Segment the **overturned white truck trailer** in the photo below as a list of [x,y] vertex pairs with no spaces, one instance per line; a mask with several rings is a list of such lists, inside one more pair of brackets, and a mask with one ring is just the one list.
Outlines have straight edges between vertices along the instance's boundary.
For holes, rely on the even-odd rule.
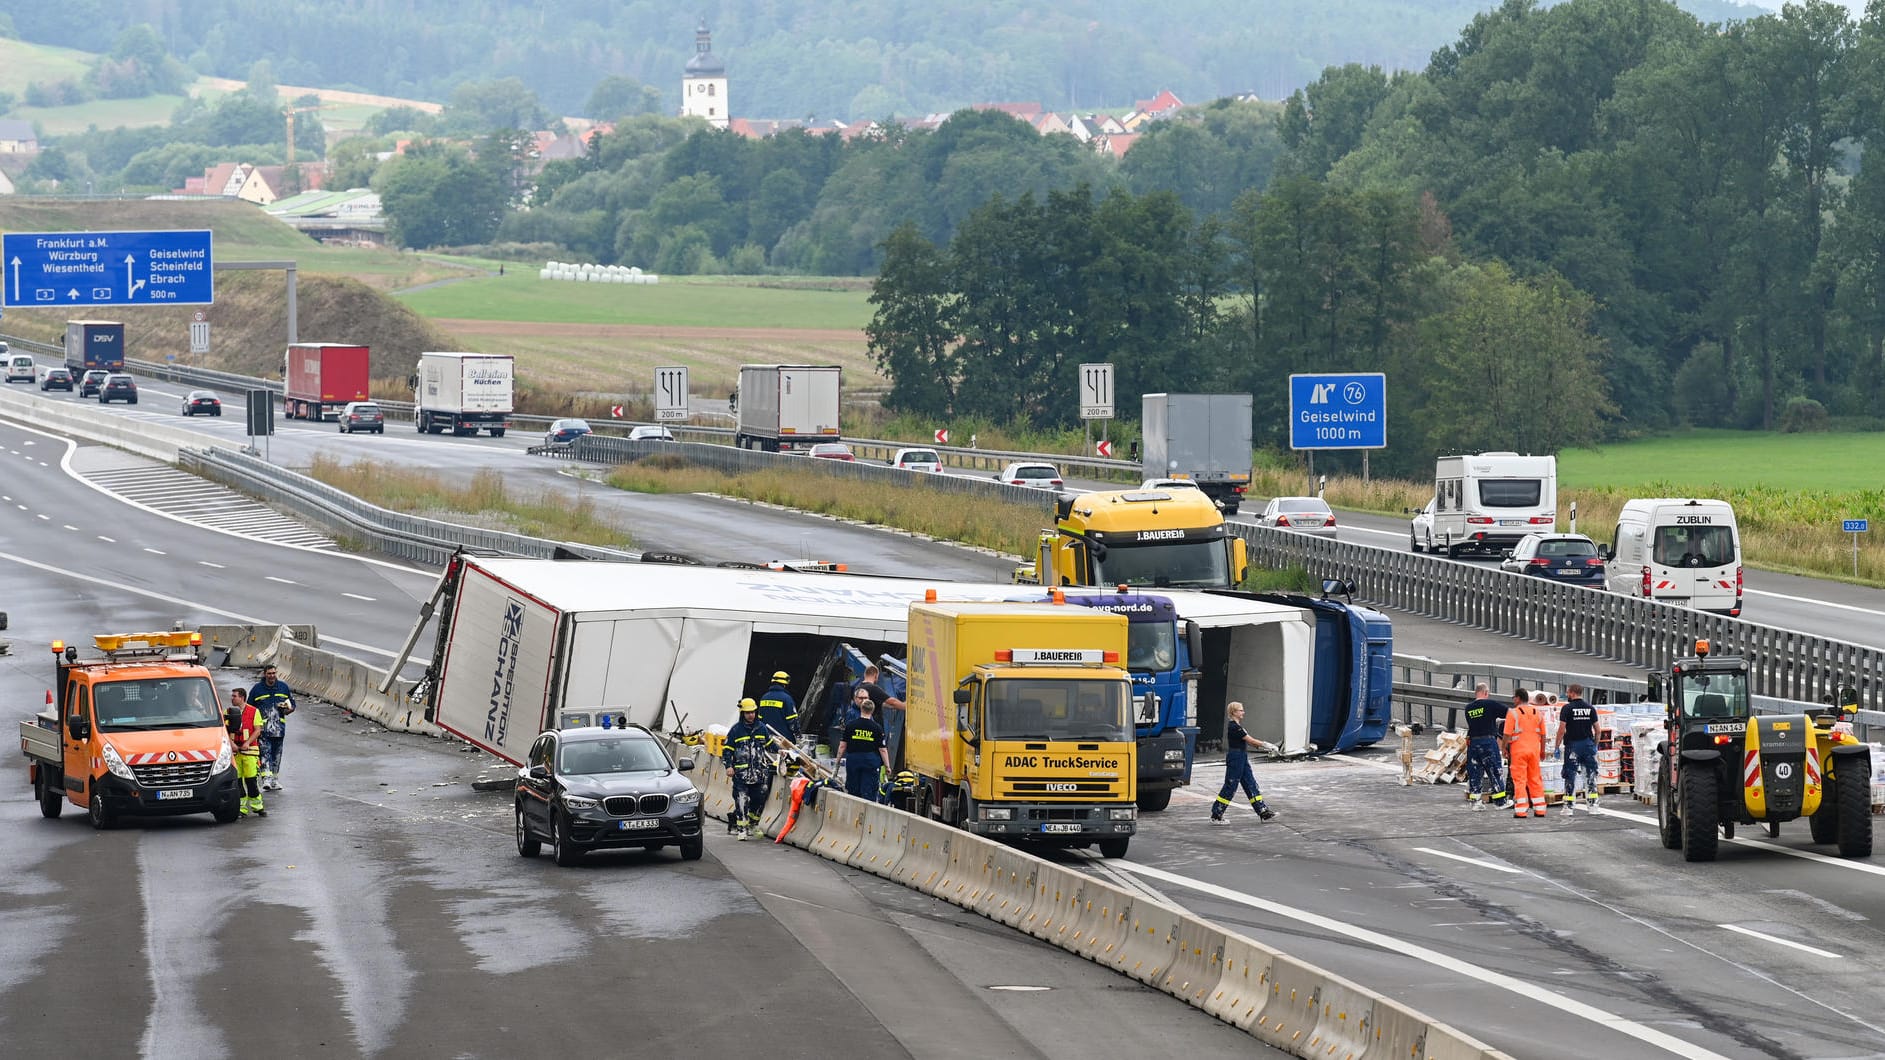
[[[679,711],[691,726],[734,722],[739,698],[760,693],[773,672],[784,669],[808,711],[827,690],[812,683],[814,671],[838,641],[870,654],[903,652],[908,606],[933,588],[943,600],[1008,600],[1027,593],[1013,585],[714,568],[662,564],[496,558],[459,554],[440,581],[437,641],[424,704],[429,721],[504,759],[520,765],[534,737],[565,712],[605,710],[658,730],[676,725]],[[1198,624],[1205,651],[1198,720],[1208,739],[1221,736],[1224,702],[1243,701],[1251,733],[1292,753],[1308,751],[1316,628],[1314,616],[1303,608],[1231,594],[1169,590],[1180,617]]]

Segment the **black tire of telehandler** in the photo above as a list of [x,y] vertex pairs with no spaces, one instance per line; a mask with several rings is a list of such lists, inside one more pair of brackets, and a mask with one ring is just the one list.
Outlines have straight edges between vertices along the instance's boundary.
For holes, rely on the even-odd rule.
[[1682,848],[1682,833],[1676,802],[1678,795],[1670,779],[1668,763],[1666,759],[1659,768],[1656,792],[1659,832],[1662,845],[1665,849],[1678,850]]
[[1681,824],[1685,860],[1691,862],[1714,861],[1716,857],[1720,837],[1719,779],[1712,765],[1691,764],[1680,773]]

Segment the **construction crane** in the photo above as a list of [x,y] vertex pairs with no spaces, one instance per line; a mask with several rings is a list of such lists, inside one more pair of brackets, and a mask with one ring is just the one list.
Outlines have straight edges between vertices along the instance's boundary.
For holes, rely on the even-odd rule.
[[289,105],[284,111],[286,134],[286,143],[285,164],[293,164],[295,160],[295,122],[297,113],[333,109],[344,105],[336,103],[322,103],[305,105]]

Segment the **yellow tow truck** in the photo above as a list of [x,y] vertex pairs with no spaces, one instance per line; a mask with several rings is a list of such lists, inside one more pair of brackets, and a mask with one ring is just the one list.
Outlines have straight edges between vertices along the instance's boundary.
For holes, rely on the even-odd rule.
[[1061,495],[1056,504],[1057,527],[1041,531],[1036,561],[1016,569],[1014,581],[1029,584],[1150,588],[1233,588],[1241,583],[1248,568],[1247,543],[1232,534],[1216,504],[1198,489],[1176,488],[1109,491]]

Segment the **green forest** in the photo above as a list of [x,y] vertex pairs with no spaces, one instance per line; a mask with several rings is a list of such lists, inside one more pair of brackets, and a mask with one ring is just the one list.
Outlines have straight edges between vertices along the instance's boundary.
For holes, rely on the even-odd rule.
[[[343,88],[444,102],[462,83],[518,77],[556,113],[611,119],[616,114],[582,112],[598,79],[625,76],[666,94],[665,113],[677,110],[681,68],[692,54],[694,25],[704,16],[714,31],[715,51],[727,59],[738,114],[750,117],[867,119],[946,112],[983,100],[1035,100],[1052,109],[1111,110],[1169,87],[1190,102],[1249,92],[1274,100],[1311,81],[1327,66],[1355,60],[1389,69],[1417,69],[1485,4],[1485,0],[1266,0],[1262,5],[1191,0],[1144,4],[1107,0],[1065,0],[1051,5],[998,0],[723,0],[690,5],[641,0],[295,0],[65,0],[4,5],[20,38],[104,53],[121,32],[143,22],[154,26],[170,54],[199,73],[241,79],[258,60],[271,63],[281,83]],[[1711,21],[1752,16],[1760,9],[1723,0],[1685,0],[1685,7]]]

